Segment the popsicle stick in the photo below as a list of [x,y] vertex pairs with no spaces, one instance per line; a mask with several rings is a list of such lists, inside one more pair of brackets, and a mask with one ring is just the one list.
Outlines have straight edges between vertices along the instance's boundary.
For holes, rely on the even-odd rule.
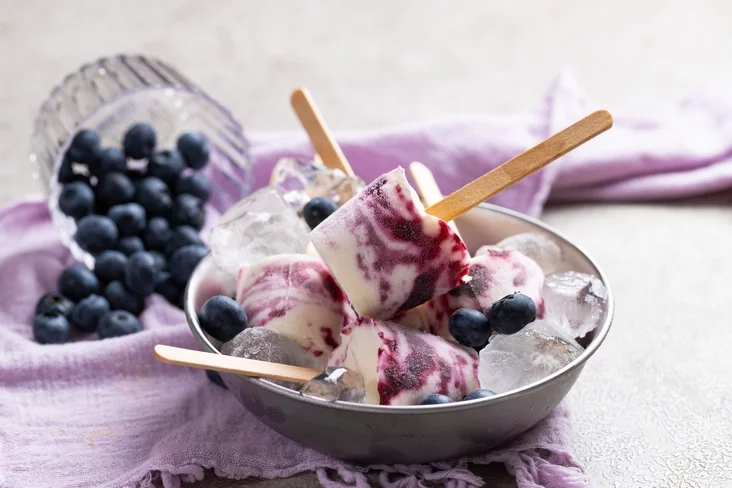
[[326,167],[333,169],[340,169],[348,176],[354,176],[354,172],[332,134],[326,125],[312,98],[309,93],[305,88],[298,88],[291,94],[291,105],[307,133],[316,152],[320,157]]
[[521,154],[473,181],[442,200],[426,209],[427,213],[447,221],[453,220],[481,203],[522,179],[547,165],[572,150],[612,127],[613,121],[610,113],[600,109]]
[[222,355],[186,349],[165,345],[156,345],[154,349],[154,356],[162,362],[175,365],[233,373],[248,376],[302,383],[306,382],[318,375],[321,371],[313,369],[288,365]]
[[[420,162],[412,162],[409,167],[410,172],[414,180],[423,202],[426,206],[433,206],[444,198],[441,192],[432,172],[427,166]],[[449,221],[449,224],[459,237],[460,235],[455,222]]]

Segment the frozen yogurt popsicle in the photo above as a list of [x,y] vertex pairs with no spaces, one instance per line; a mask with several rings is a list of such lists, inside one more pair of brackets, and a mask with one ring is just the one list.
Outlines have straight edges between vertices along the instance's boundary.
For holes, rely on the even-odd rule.
[[449,332],[448,321],[453,312],[460,308],[476,309],[489,316],[492,304],[498,300],[514,292],[520,292],[530,297],[537,304],[537,318],[543,318],[545,313],[542,291],[544,275],[537,263],[516,250],[485,247],[483,253],[472,258],[467,282],[443,295],[434,298],[423,305],[409,312],[398,319],[399,323],[422,329],[429,327],[432,333],[448,339],[453,340]]
[[241,303],[248,315],[250,327],[266,327],[296,342],[304,349],[320,360],[323,367],[329,355],[339,344],[341,328],[354,319],[355,315],[342,291],[322,260],[302,254],[281,254],[266,258],[252,265],[242,267],[238,275],[236,300]]
[[362,317],[342,330],[342,344],[331,354],[329,366],[342,366],[360,373],[364,379],[367,403],[387,405],[415,405],[431,394],[438,393],[447,395],[456,400],[461,400],[466,394],[479,388],[478,369],[478,355],[474,350],[463,347],[439,337],[391,322],[375,320],[367,317]]
[[387,319],[421,304],[458,286],[467,273],[470,259],[465,244],[446,222],[424,212],[424,207],[408,182],[403,169],[399,167],[378,178],[309,233],[312,243],[327,264],[359,315]]

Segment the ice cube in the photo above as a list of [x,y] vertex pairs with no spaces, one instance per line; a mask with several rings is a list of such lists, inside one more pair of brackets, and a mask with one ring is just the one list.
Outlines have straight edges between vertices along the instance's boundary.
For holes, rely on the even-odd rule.
[[358,403],[364,402],[366,393],[364,385],[364,379],[358,372],[350,370],[344,367],[328,367],[325,371],[311,380],[304,384],[300,390],[301,394],[322,398],[331,401],[337,400]]
[[574,337],[583,337],[598,326],[605,317],[607,297],[607,289],[596,276],[580,272],[570,271],[548,275],[545,279],[543,291],[547,317],[558,319],[565,316]]
[[306,203],[313,197],[320,196],[331,198],[340,206],[352,197],[365,186],[364,181],[357,177],[350,177],[338,169],[330,169],[317,162],[293,158],[282,158],[276,164],[271,175],[270,184],[280,192],[285,200],[299,213]]
[[480,351],[479,376],[481,388],[489,389],[497,393],[507,392],[538,381],[564,367],[580,355],[584,349],[567,335],[564,326],[554,321],[542,320],[530,324],[520,331],[512,335],[494,335],[487,346]]
[[[235,337],[222,345],[221,352],[227,355],[244,358],[316,369],[320,368],[320,364],[314,356],[303,349],[294,341],[284,337],[274,331],[261,327],[246,328]],[[286,387],[297,390],[299,385],[290,382],[269,380]]]
[[[498,243],[496,246],[502,249],[515,249],[536,262],[541,268],[545,275],[558,271],[561,267],[563,263],[563,254],[561,249],[557,243],[551,239],[541,234],[535,233],[522,233],[507,238]],[[482,253],[480,248],[478,253]]]
[[262,258],[277,254],[288,253],[304,253],[309,243],[308,230],[305,224],[291,207],[275,189],[267,187],[258,191],[239,202],[223,214],[218,224],[212,229],[209,241],[213,258],[219,267],[235,277],[241,266],[255,263]]

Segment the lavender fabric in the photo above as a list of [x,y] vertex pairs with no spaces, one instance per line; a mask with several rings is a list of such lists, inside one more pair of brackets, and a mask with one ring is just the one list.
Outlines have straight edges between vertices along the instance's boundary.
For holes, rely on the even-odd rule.
[[[157,296],[150,297],[142,319],[145,331],[132,336],[101,341],[91,337],[75,337],[73,342],[62,346],[42,346],[31,341],[31,324],[36,299],[43,293],[55,289],[58,273],[73,260],[62,245],[41,198],[20,201],[0,211],[0,488],[164,486],[170,488],[202,478],[205,467],[228,478],[285,477],[304,471],[315,471],[325,487],[368,486],[364,471],[377,470],[382,487],[415,488],[428,481],[452,487],[482,487],[482,481],[469,471],[469,463],[503,462],[522,488],[574,488],[592,486],[591,479],[570,451],[570,414],[563,403],[546,420],[511,443],[479,457],[419,466],[354,466],[297,445],[264,426],[225,391],[209,383],[201,371],[165,365],[153,360],[152,347],[159,343],[196,348],[182,313]],[[690,196],[732,187],[732,100],[710,90],[665,112],[616,112],[615,129],[497,196],[493,202],[536,216],[548,198],[561,201],[651,199]],[[368,181],[396,165],[418,159],[432,167],[446,194],[594,109],[569,76],[559,78],[538,110],[516,117],[465,116],[381,131],[346,133],[338,136],[354,169]],[[283,134],[256,134],[251,137],[258,185],[265,184],[272,166],[280,156],[310,156],[311,150],[302,136]]]

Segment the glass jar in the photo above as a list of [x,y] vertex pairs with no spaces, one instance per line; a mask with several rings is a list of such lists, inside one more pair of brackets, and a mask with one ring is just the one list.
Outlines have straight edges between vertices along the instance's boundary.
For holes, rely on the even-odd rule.
[[36,178],[40,180],[46,191],[54,225],[60,230],[63,243],[69,248],[76,259],[93,267],[93,257],[81,249],[74,241],[75,221],[58,210],[59,184],[57,180],[57,172],[74,135],[82,129],[92,129],[100,135],[102,147],[114,146],[121,147],[123,135],[133,123],[146,122],[153,126],[157,133],[157,149],[174,148],[178,136],[185,131],[200,131],[207,137],[211,148],[210,160],[204,171],[212,182],[211,198],[207,203],[209,210],[221,213],[249,193],[252,179],[252,163],[248,153],[248,144],[241,126],[228,111],[177,70],[166,63],[139,55],[120,55],[87,64],[65,78],[43,103],[37,118],[32,138],[30,160],[37,168]]

